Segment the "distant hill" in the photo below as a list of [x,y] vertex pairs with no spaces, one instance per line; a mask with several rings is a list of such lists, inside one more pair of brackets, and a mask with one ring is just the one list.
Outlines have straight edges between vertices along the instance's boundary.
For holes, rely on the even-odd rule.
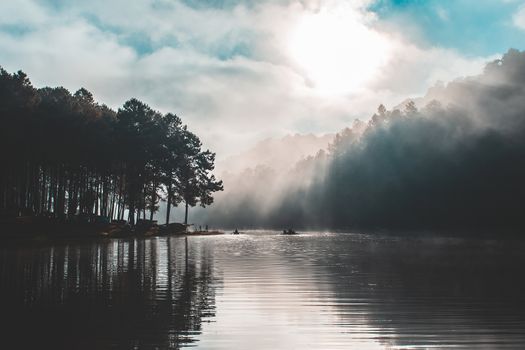
[[327,134],[319,136],[312,134],[296,134],[287,136],[280,138],[270,138],[262,140],[250,149],[237,155],[226,158],[222,161],[218,161],[217,170],[219,174],[226,172],[233,173],[238,173],[248,168],[254,168],[258,166],[268,167],[277,170],[286,170],[292,167],[299,161],[306,157],[314,155],[322,149],[327,149],[328,145],[333,141],[335,134]]

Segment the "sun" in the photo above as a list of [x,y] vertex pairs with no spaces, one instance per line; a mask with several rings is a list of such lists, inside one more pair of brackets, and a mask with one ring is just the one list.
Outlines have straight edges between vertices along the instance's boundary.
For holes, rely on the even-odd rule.
[[289,41],[289,50],[292,59],[317,90],[327,93],[344,94],[358,91],[375,78],[388,59],[390,52],[390,44],[387,38],[379,33],[367,27],[355,10],[337,11],[324,10],[317,13],[303,16],[292,31]]

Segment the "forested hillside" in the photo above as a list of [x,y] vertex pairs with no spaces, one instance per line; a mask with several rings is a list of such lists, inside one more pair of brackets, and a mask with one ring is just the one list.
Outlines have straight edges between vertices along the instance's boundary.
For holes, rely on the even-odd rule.
[[356,120],[353,125],[339,133],[328,149],[297,164],[293,170],[282,172],[264,169],[251,169],[230,180],[237,185],[225,194],[226,199],[213,208],[209,214],[209,220],[222,222],[225,226],[272,227],[301,227],[342,229],[363,227],[370,228],[422,228],[435,229],[444,228],[487,229],[496,228],[515,229],[525,227],[523,216],[525,189],[525,53],[511,49],[502,59],[489,63],[482,75],[456,80],[436,90],[432,89],[426,97],[402,104],[402,109],[387,110],[383,105],[367,122]]

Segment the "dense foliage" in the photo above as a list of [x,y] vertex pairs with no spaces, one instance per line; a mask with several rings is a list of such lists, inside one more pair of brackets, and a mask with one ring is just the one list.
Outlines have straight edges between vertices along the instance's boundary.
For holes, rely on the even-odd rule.
[[167,223],[170,208],[184,202],[186,206],[186,220],[188,207],[197,205],[206,206],[213,202],[213,192],[222,190],[222,182],[217,180],[211,172],[214,168],[215,153],[203,149],[200,139],[183,125],[179,117],[170,113],[163,115],[137,99],[128,100],[117,112],[95,102],[91,93],[83,88],[72,94],[63,87],[35,89],[24,72],[11,74],[0,68],[0,216],[44,215],[60,218],[83,216],[89,217],[98,216],[129,221],[134,224],[139,217],[152,219],[161,199],[167,201]]

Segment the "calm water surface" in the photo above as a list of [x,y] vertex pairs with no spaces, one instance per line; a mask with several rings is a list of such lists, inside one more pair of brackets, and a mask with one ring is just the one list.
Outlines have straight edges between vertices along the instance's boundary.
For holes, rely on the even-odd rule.
[[170,349],[188,347],[203,349],[394,349],[462,348],[473,349],[525,348],[525,242],[514,240],[500,242],[487,240],[390,238],[351,234],[309,233],[296,236],[281,236],[274,232],[253,232],[243,235],[85,241],[72,243],[4,243],[0,250],[1,348],[24,349]]

